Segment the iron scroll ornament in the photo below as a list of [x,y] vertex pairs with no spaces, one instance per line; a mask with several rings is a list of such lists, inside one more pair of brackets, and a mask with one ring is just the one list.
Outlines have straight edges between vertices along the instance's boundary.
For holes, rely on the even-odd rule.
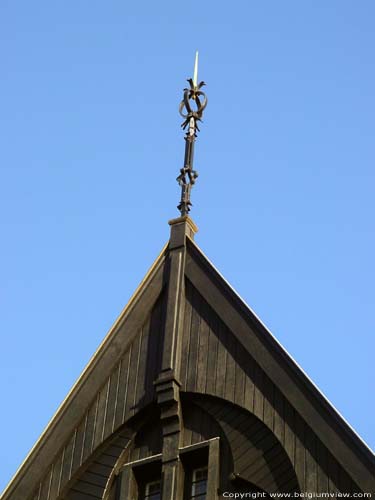
[[[180,115],[186,120],[181,125],[184,130],[189,123],[192,117],[196,122],[201,120],[203,112],[207,105],[207,97],[204,92],[200,90],[205,84],[205,82],[201,82],[196,86],[191,78],[187,80],[190,84],[190,88],[185,88],[184,90],[183,99],[180,103],[179,110]],[[196,104],[196,110],[193,110],[190,101],[193,100]],[[195,123],[196,130],[199,131],[197,124]],[[183,113],[184,107],[187,113]],[[201,97],[204,100],[201,103]]]
[[[202,120],[203,111],[207,105],[207,98],[205,94],[201,89],[205,84],[202,80],[199,85],[195,85],[193,80],[189,79],[190,88],[185,88],[182,100],[179,107],[179,113],[185,119],[181,126],[184,130],[189,126],[185,136],[185,152],[184,165],[180,170],[180,174],[176,179],[181,187],[181,199],[178,208],[182,216],[187,215],[190,211],[192,204],[190,198],[191,190],[198,176],[198,172],[193,169],[194,149],[195,139],[199,130],[197,122]],[[195,104],[195,110],[192,105],[192,100]]]

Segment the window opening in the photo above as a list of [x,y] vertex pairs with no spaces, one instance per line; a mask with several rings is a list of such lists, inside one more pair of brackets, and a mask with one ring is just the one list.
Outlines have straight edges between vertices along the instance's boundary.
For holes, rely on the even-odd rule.
[[191,493],[190,498],[197,500],[206,500],[207,486],[208,471],[207,467],[203,467],[205,468],[201,468],[193,470],[192,478]]
[[145,492],[144,499],[147,500],[161,500],[161,481],[159,480],[157,481],[153,481],[146,484],[145,488]]

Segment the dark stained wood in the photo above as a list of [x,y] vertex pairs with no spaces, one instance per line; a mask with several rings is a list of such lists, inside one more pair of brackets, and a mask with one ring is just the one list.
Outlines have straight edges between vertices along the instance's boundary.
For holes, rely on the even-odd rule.
[[224,398],[230,401],[234,401],[235,390],[236,376],[236,363],[234,358],[235,346],[235,341],[233,336],[230,331],[227,334],[227,351],[226,364],[225,383],[225,387]]
[[195,294],[193,294],[192,301],[192,316],[191,323],[190,344],[188,364],[187,372],[187,376],[186,387],[187,391],[195,391],[196,381],[196,373],[197,369],[196,365],[196,361],[198,357],[199,335],[200,316],[199,311],[199,304],[194,304]]
[[135,408],[137,385],[137,380],[139,363],[140,353],[142,338],[142,331],[134,341],[132,345],[132,353],[130,361],[129,374],[128,383],[125,406],[125,413],[124,420],[126,420],[135,414]]
[[253,411],[256,416],[261,420],[263,419],[263,413],[264,397],[262,392],[263,376],[263,372],[258,365],[254,365],[254,406]]
[[97,410],[98,397],[97,399],[92,403],[86,416],[85,427],[82,461],[83,463],[91,453],[93,448],[93,441],[95,426],[95,421]]
[[[252,354],[259,365],[277,386],[293,407],[297,409],[307,423],[336,455],[340,460],[343,467],[351,470],[353,478],[363,485],[363,489],[371,489],[374,484],[372,473],[375,463],[374,457],[360,442],[351,430],[315,388],[297,366],[273,338],[265,328],[222,279],[202,255],[194,243],[189,242],[189,251],[186,266],[186,273],[189,280],[204,298],[204,299],[233,333],[246,350]],[[261,392],[261,387],[255,382],[254,412],[261,418],[259,410],[262,405],[262,396],[257,394],[257,389]],[[257,380],[256,370],[253,378]]]
[[250,362],[247,360],[248,366],[247,376],[245,378],[245,385],[244,404],[244,408],[248,409],[252,413],[254,409],[254,404],[255,386],[253,381],[254,379],[254,363]]
[[90,483],[83,480],[80,480],[76,485],[73,491],[83,493],[85,493],[94,497],[95,498],[102,498],[102,495],[105,489],[95,484]]
[[[110,336],[112,344],[105,343],[89,379],[83,376],[90,389],[83,389],[82,382],[78,384],[77,394],[83,394],[81,401],[75,395],[75,414],[70,413],[69,431],[62,430],[56,442],[60,443],[49,456],[44,466],[44,475],[37,473],[30,494],[22,496],[27,481],[22,482],[14,497],[8,495],[2,500],[17,500],[20,491],[22,500],[58,500],[58,495],[69,500],[101,499],[105,487],[119,469],[118,460],[121,455],[121,463],[161,455],[164,480],[168,482],[163,492],[164,497],[175,498],[182,487],[171,484],[168,477],[180,482],[182,471],[178,457],[180,446],[197,445],[213,438],[220,438],[220,486],[228,488],[230,474],[240,474],[238,481],[249,481],[264,491],[353,492],[373,483],[368,473],[371,460],[365,450],[332,410],[254,316],[234,294],[192,245],[189,252],[184,273],[185,236],[177,233],[172,241],[166,265],[160,265],[142,291],[144,302],[137,300],[131,305],[134,315],[127,313],[116,327],[117,336]],[[152,426],[140,424],[148,410],[155,414]]]
[[216,377],[216,373],[218,350],[218,339],[215,333],[216,329],[217,329],[215,325],[216,317],[212,318],[211,316],[209,327],[208,355],[207,361],[206,382],[206,387],[205,392],[208,394],[215,394]]
[[328,454],[328,459],[329,481],[329,491],[333,493],[335,492],[339,492],[340,491],[339,486],[339,473],[340,473],[338,464],[334,457],[329,452]]
[[50,468],[42,483],[39,495],[39,500],[48,500],[49,496],[52,478],[52,476],[53,468]]
[[280,442],[284,444],[284,403],[285,399],[277,388],[275,388],[274,393],[274,423],[273,430],[275,435]]
[[106,453],[104,453],[100,455],[100,463],[106,465],[107,465],[112,468],[115,464],[117,460],[117,457],[112,456],[114,455],[109,455]]
[[109,385],[110,377],[102,388],[98,395],[98,401],[95,422],[95,426],[93,444],[93,449],[96,449],[97,447],[103,440],[104,425],[107,405],[109,389]]
[[207,369],[208,351],[209,341],[209,326],[205,318],[201,316],[200,325],[199,323],[198,340],[197,365],[196,385],[195,390],[196,392],[205,393],[206,391]]
[[115,418],[114,429],[117,429],[124,422],[125,418],[125,404],[127,399],[127,395],[129,384],[130,365],[130,361],[132,354],[132,345],[130,345],[128,350],[123,357],[120,362],[120,366],[119,383],[117,399],[115,413]]
[[86,419],[83,419],[78,427],[76,431],[74,451],[73,450],[72,471],[76,471],[80,466],[81,464],[83,448],[85,429]]
[[247,364],[246,354],[244,350],[240,344],[234,339],[235,359],[235,387],[234,402],[240,406],[244,406],[245,380],[245,372],[243,368]]
[[263,416],[262,421],[266,424],[269,429],[273,430],[274,426],[275,407],[274,406],[274,386],[269,377],[264,377],[263,390],[264,401],[263,406]]
[[182,335],[182,344],[181,353],[179,374],[179,378],[182,384],[182,388],[187,391],[188,370],[189,362],[190,342],[191,336],[187,333],[191,331],[192,309],[192,288],[187,280],[185,280],[185,291],[186,297],[184,315],[184,325],[183,327],[184,335]]
[[120,361],[116,367],[114,371],[111,375],[109,381],[109,389],[107,405],[107,409],[105,417],[103,438],[105,439],[113,433],[114,429],[114,424],[118,395],[119,386],[120,366]]
[[89,470],[94,473],[99,474],[105,477],[108,477],[112,470],[112,467],[95,461],[90,465]]
[[306,491],[317,491],[317,464],[314,458],[316,455],[316,438],[313,432],[307,427],[305,430],[305,458],[306,462],[305,469],[305,485]]
[[75,434],[74,434],[67,445],[64,450],[63,462],[62,466],[61,479],[60,484],[61,484],[60,488],[62,489],[65,484],[67,483],[71,476],[73,452],[75,439]]
[[59,490],[60,479],[61,475],[62,463],[62,454],[59,454],[58,458],[55,462],[53,468],[53,473],[50,492],[50,499],[48,500],[51,500],[57,497]]
[[90,472],[86,472],[84,478],[85,476],[85,481],[89,482],[91,484],[99,486],[103,488],[104,488],[107,482],[107,478],[104,477],[100,475]]
[[340,491],[344,493],[352,493],[352,482],[350,478],[346,472],[341,468],[340,467],[339,474],[339,483]]
[[90,500],[99,499],[100,497],[87,494],[77,491],[72,490],[69,493],[65,498],[67,499],[65,500]]
[[209,445],[208,468],[207,494],[207,498],[214,500],[217,498],[217,494],[220,480],[220,444],[219,439],[213,439]]
[[328,466],[328,457],[327,450],[320,440],[317,440],[317,445],[316,449],[317,457],[317,492],[329,492],[328,474],[327,476]]
[[[227,332],[226,328],[221,322],[217,322],[218,349],[217,354],[216,375],[215,394],[221,397],[224,397],[225,391],[226,372],[227,360],[227,351],[225,347]],[[211,368],[214,369],[214,367]]]
[[294,409],[286,399],[284,402],[284,448],[289,457],[289,458],[294,465],[295,453],[295,443],[294,420]]
[[295,445],[295,453],[294,466],[297,478],[302,491],[305,491],[305,455],[304,440],[305,424],[304,422],[297,412],[295,414],[295,430],[296,434]]

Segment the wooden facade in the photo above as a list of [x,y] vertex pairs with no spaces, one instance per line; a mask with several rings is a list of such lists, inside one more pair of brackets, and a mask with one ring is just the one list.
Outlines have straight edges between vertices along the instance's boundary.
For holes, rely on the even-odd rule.
[[2,500],[128,500],[144,498],[180,499],[199,498],[215,499],[243,493],[265,495],[277,493],[294,494],[348,493],[352,495],[375,493],[375,459],[372,453],[314,386],[253,313],[241,300],[210,263],[194,242],[195,225],[187,216],[171,221],[171,238],[148,274],[18,472],[3,494]]

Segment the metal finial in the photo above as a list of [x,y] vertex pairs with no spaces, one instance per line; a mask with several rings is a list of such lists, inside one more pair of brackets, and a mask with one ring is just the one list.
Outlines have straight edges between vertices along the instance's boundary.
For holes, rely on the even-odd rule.
[[198,78],[198,51],[196,51],[195,60],[193,78],[193,82],[195,87],[197,86]]
[[181,126],[185,130],[188,125],[190,125],[185,135],[185,151],[184,166],[180,170],[180,175],[176,178],[181,188],[181,200],[177,208],[179,209],[182,216],[188,215],[191,206],[190,195],[191,189],[195,182],[199,174],[193,168],[193,160],[195,139],[199,130],[197,122],[201,121],[204,110],[207,104],[207,98],[205,94],[201,89],[205,84],[202,80],[198,85],[198,50],[196,53],[193,77],[187,80],[191,88],[185,88],[182,100],[179,107],[180,114],[185,119]]

